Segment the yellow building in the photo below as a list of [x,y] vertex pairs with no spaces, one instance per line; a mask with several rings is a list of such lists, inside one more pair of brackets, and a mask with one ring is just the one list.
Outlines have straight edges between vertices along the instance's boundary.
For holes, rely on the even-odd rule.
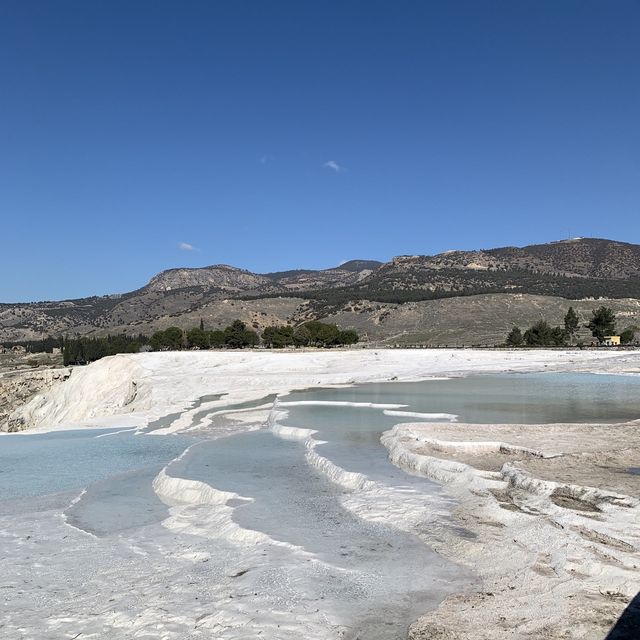
[[616,336],[605,336],[602,342],[603,345],[608,346],[619,346],[621,342],[620,341],[620,336],[614,335]]

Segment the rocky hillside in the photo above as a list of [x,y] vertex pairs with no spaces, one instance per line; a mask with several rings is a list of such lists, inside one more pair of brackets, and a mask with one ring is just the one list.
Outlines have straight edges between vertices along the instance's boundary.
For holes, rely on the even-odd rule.
[[263,289],[267,291],[272,287],[272,282],[268,277],[252,273],[248,271],[227,265],[220,264],[201,268],[181,268],[166,270],[153,277],[143,290],[148,292],[157,291],[164,292],[179,289],[202,287],[230,292],[237,292],[257,290]]
[[385,267],[405,267],[414,266],[435,271],[452,269],[472,272],[495,271],[511,272],[524,271],[540,274],[573,278],[596,278],[621,280],[640,276],[640,245],[607,240],[586,238],[578,238],[550,243],[523,247],[509,247],[475,251],[450,251],[433,256],[405,256],[397,258]]
[[200,268],[166,270],[152,278],[142,291],[160,291],[164,292],[179,289],[202,288],[227,294],[252,292],[256,294],[286,293],[290,291],[307,291],[327,287],[347,286],[360,282],[373,273],[382,263],[374,261],[354,260],[337,267],[324,270],[294,270],[261,275],[227,265],[216,265]]
[[502,269],[524,269],[538,273],[559,276],[583,278],[595,278],[621,280],[640,277],[640,245],[599,239],[581,238],[539,245],[534,245],[523,248],[510,247],[478,253],[486,253]]
[[[574,239],[540,245],[533,245],[521,248],[513,247],[474,251],[451,251],[433,256],[400,256],[383,265],[366,279],[342,293],[343,297],[366,297],[383,301],[405,301],[484,293],[513,292],[558,296],[575,299],[587,297],[640,297],[640,245],[597,239]],[[335,292],[327,298],[335,298],[339,292]]]
[[383,264],[376,261],[354,260],[331,269],[323,270],[297,270],[267,274],[279,291],[285,292],[302,291],[312,291],[325,288],[333,288],[354,285],[365,280]]
[[[548,244],[470,251],[452,251],[432,256],[400,256],[384,264],[375,261],[355,260],[327,270],[298,270],[260,274],[225,265],[216,265],[195,269],[172,269],[158,274],[145,286],[127,294],[62,301],[19,304],[0,304],[0,342],[64,334],[148,333],[173,325],[188,327],[196,326],[202,319],[209,328],[222,326],[239,317],[258,330],[275,323],[289,322],[295,324],[310,319],[337,318],[343,325],[358,327],[362,309],[373,309],[368,330],[382,341],[404,331],[403,322],[409,322],[407,312],[416,303],[420,309],[439,307],[425,303],[456,299],[447,308],[457,307],[460,314],[483,298],[496,308],[494,324],[500,331],[512,321],[505,314],[513,305],[498,304],[497,300],[515,300],[513,294],[544,300],[556,299],[561,307],[567,306],[563,300],[608,299],[640,299],[640,245],[597,239],[576,239]],[[453,315],[446,322],[461,325],[463,318]],[[469,337],[462,342],[474,341],[471,326],[464,333]],[[499,333],[489,328],[484,334],[488,340]],[[429,322],[433,322],[432,313],[424,311]],[[540,309],[534,319],[545,314]]]
[[[297,270],[260,275],[226,265],[216,265],[200,268],[166,270],[153,277],[146,286],[130,293],[72,300],[18,304],[0,304],[0,342],[39,338],[44,336],[73,333],[86,334],[103,334],[126,330],[135,333],[180,323],[178,319],[195,316],[197,325],[200,316],[213,314],[222,317],[224,322],[233,320],[235,316],[228,317],[225,311],[234,309],[227,302],[244,296],[260,298],[287,298],[300,292],[307,294],[315,289],[338,288],[357,284],[372,274],[382,264],[376,261],[354,260],[335,268],[323,270]],[[263,301],[257,314],[262,322],[269,324],[292,312],[301,301],[289,299],[279,303]],[[274,316],[274,306],[279,311]]]
[[[581,326],[588,322],[594,309],[603,304],[612,308],[616,314],[619,330],[631,326],[640,326],[640,299],[610,299],[570,301],[558,297],[500,293],[446,298],[400,303],[379,303],[368,301],[357,301],[340,306],[326,316],[327,321],[354,328],[373,343],[383,345],[406,345],[423,344],[444,346],[474,345],[491,346],[502,344],[507,334],[515,324],[524,329],[543,317],[553,325],[561,325],[568,308],[571,304],[578,314]],[[584,341],[589,344],[590,332],[584,329]]]

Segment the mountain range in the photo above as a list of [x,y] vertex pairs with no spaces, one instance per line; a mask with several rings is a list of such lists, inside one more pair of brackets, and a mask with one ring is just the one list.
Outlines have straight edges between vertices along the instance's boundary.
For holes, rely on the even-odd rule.
[[552,320],[570,304],[588,315],[595,299],[609,299],[625,322],[640,322],[640,245],[601,239],[577,238],[544,244],[469,251],[449,251],[435,255],[398,256],[386,263],[370,260],[352,260],[334,268],[322,270],[305,269],[259,274],[228,265],[171,269],[155,275],[144,287],[128,293],[53,302],[0,304],[0,342],[39,338],[48,335],[103,335],[107,333],[147,333],[173,325],[190,328],[202,321],[209,328],[217,328],[238,317],[259,330],[271,324],[298,323],[311,319],[324,319],[357,329],[369,339],[383,343],[428,342],[438,344],[459,342],[492,344],[502,339],[504,331],[515,323],[524,323],[548,316]]

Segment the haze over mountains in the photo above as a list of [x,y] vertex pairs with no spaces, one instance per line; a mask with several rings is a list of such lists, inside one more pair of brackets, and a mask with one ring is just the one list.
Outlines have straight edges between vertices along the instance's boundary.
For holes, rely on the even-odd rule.
[[126,294],[53,302],[0,304],[0,340],[9,341],[63,334],[147,333],[173,325],[192,328],[201,320],[212,329],[238,317],[259,330],[271,324],[298,323],[311,319],[328,319],[359,330],[368,338],[379,342],[493,343],[501,340],[505,330],[515,323],[527,324],[545,314],[551,321],[568,306],[566,299],[577,300],[574,306],[588,315],[595,298],[612,299],[612,305],[631,323],[640,317],[640,245],[600,239],[577,238],[547,244],[471,251],[450,251],[432,256],[399,256],[386,263],[356,259],[329,270],[298,270],[261,274],[226,265],[171,269],[157,274],[144,287]]

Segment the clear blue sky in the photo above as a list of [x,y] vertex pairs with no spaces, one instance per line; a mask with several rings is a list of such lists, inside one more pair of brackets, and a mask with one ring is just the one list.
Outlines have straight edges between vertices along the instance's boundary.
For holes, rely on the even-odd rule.
[[301,267],[328,267],[350,258],[390,259],[394,255],[536,243],[579,234],[640,242],[640,8],[638,0],[374,1],[289,1],[1,0],[0,11],[0,301],[18,301],[63,298],[132,290],[163,268],[227,263],[261,272]]

